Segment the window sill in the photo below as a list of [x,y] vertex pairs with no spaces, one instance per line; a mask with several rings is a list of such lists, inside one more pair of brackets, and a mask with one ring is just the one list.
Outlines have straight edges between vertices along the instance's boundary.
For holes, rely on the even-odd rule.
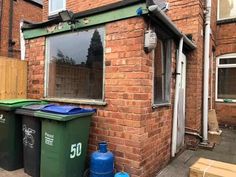
[[108,103],[98,100],[93,100],[79,99],[75,99],[59,98],[44,98],[41,100],[52,102],[57,102],[68,103],[84,105],[91,105],[102,106],[106,106],[107,104]]
[[171,105],[171,103],[160,103],[156,104],[152,104],[152,108],[155,109],[162,107],[170,107]]
[[236,22],[236,18],[230,18],[232,19],[227,19],[217,20],[217,25],[225,24],[232,23]]

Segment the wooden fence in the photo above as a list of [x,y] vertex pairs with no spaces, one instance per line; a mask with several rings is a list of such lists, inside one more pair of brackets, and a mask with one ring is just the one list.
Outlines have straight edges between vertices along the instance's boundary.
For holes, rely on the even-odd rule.
[[18,59],[15,59],[3,57],[0,56],[0,99],[4,99],[21,98],[26,98],[27,94],[27,63],[26,61],[22,61]]

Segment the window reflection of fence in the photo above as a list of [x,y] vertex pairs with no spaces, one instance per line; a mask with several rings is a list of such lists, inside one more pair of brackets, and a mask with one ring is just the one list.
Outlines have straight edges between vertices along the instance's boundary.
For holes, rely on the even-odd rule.
[[27,63],[26,61],[22,61],[18,59],[7,58],[5,57],[0,57],[0,99],[5,99],[22,98],[26,98],[27,94]]
[[102,69],[87,68],[87,67],[76,65],[71,65],[51,63],[50,65],[49,86],[49,97],[68,98],[72,98],[97,99],[101,99],[102,97],[103,76],[103,72]]

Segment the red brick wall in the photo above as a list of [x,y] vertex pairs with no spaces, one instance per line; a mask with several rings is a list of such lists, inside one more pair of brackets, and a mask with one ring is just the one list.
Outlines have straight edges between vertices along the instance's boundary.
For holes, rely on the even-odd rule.
[[[121,1],[122,0],[95,0],[97,1],[86,0],[80,1],[82,0],[67,0],[66,3],[66,9],[75,12],[79,12],[95,8],[99,7],[113,3]],[[43,11],[43,19],[44,21],[48,20],[48,0],[43,0],[44,4]]]
[[[234,22],[230,23],[218,24],[214,30],[216,31],[216,57],[223,55],[232,53],[236,53],[236,35],[235,31],[236,27],[236,23]],[[236,111],[236,104],[234,103],[225,103],[215,102],[215,107],[217,115],[218,120],[221,125],[236,126],[236,119],[235,115]],[[214,67],[216,68],[216,63],[214,63]],[[215,85],[215,78],[213,78],[214,80],[214,87]]]
[[[220,56],[225,54],[236,53],[236,34],[235,32],[236,24],[235,22],[233,23],[229,23],[218,25],[217,26],[217,39],[216,56]],[[236,126],[236,120],[235,116],[236,108],[235,103],[217,103],[216,101],[215,106],[216,104],[216,110],[218,119],[220,124],[223,125]]]
[[45,38],[43,37],[35,39],[26,41],[26,55],[25,57],[27,61],[28,59],[28,80],[27,89],[28,87],[27,93],[27,97],[35,99],[42,98],[44,94],[44,72],[45,74],[44,68],[45,48]]
[[[105,100],[108,106],[93,106],[98,109],[97,115],[93,117],[92,126],[89,143],[89,150],[92,151],[96,150],[98,142],[104,140],[109,142],[109,149],[116,154],[116,168],[121,169],[122,164],[125,164],[125,169],[135,177],[147,177],[154,176],[155,173],[167,164],[170,159],[171,127],[172,123],[172,106],[168,107],[153,109],[151,104],[152,96],[152,76],[153,72],[151,55],[147,55],[143,50],[144,30],[146,25],[143,18],[131,18],[133,19],[124,20],[111,23],[105,25],[106,30],[105,79]],[[44,70],[45,38],[40,38],[27,41],[27,53],[26,57],[29,62],[28,95],[29,98],[43,98]],[[173,48],[173,68],[172,72],[174,72],[175,52],[175,48]],[[171,95],[173,104],[174,82],[172,79],[172,88]]]
[[[13,15],[13,29],[12,27],[13,41],[15,41],[16,42],[13,48],[14,51],[13,56],[19,58],[20,56],[20,24],[21,20],[25,20],[37,22],[42,21],[42,8],[34,5],[26,1],[22,0],[18,0],[13,2],[13,8],[14,6]],[[9,25],[9,20],[10,4],[10,0],[3,0],[3,14],[1,28],[1,53],[0,55],[8,55],[8,45]]]

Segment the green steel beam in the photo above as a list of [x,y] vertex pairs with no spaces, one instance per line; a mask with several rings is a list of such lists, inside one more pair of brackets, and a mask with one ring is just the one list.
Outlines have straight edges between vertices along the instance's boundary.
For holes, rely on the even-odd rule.
[[56,24],[50,27],[46,27],[33,29],[25,30],[24,33],[24,38],[27,39],[38,38],[36,37],[46,36],[59,33],[70,31],[83,28],[102,24],[123,19],[129,18],[137,16],[137,9],[142,8],[143,12],[143,14],[147,14],[148,12],[147,8],[145,3],[141,3],[139,4],[122,8],[111,11],[106,12],[99,14],[94,15],[83,18],[77,19],[80,21],[73,25],[73,26],[67,23]]

